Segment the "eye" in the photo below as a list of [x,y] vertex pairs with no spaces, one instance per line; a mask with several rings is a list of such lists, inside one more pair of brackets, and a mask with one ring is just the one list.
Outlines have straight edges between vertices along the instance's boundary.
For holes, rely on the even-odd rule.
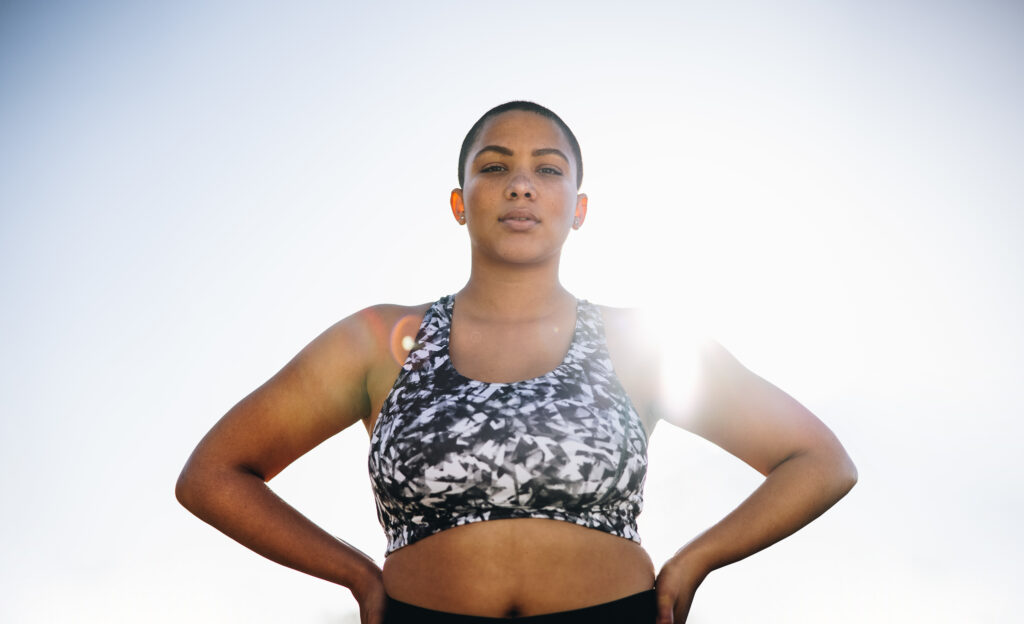
[[505,169],[504,165],[498,164],[490,164],[481,168],[480,171],[482,173],[490,173],[504,171]]
[[563,175],[561,171],[555,167],[547,166],[543,166],[538,169],[538,172],[541,173],[551,175],[555,175],[559,176]]

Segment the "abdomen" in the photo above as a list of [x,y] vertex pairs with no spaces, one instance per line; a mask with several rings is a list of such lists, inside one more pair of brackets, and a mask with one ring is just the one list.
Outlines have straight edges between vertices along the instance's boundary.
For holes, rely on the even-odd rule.
[[649,556],[636,542],[604,532],[561,521],[541,519],[510,519],[474,523],[443,531],[395,551],[386,559],[383,570],[385,587],[389,595],[400,601],[435,610],[492,617],[526,616],[575,609],[611,601],[650,589],[654,583],[654,568]]

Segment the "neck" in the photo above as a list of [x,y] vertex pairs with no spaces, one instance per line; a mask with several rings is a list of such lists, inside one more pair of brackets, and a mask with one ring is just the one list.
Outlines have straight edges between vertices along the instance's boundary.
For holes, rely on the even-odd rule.
[[558,256],[550,262],[527,266],[499,265],[473,260],[469,282],[456,294],[461,310],[493,318],[522,319],[545,316],[570,303],[575,307],[575,299],[560,283],[558,277]]

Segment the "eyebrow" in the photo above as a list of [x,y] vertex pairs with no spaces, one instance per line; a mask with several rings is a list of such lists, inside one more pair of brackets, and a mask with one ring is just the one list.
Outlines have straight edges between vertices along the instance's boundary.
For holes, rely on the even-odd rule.
[[[487,145],[479,150],[474,157],[474,160],[479,157],[482,153],[489,151],[496,152],[503,155],[510,156],[514,155],[513,151],[507,147],[496,145]],[[568,163],[570,161],[566,155],[561,150],[554,148],[540,148],[532,152],[532,156],[537,157],[552,154],[559,156]]]

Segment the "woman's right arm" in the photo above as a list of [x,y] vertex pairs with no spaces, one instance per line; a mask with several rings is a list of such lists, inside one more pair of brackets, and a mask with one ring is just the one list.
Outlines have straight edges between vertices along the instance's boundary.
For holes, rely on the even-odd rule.
[[376,313],[371,309],[344,319],[320,335],[274,376],[226,413],[200,442],[185,465],[176,484],[176,497],[189,511],[248,548],[280,564],[347,587],[359,603],[363,624],[379,622],[383,611],[384,591],[379,567],[368,556],[323,530],[277,496],[265,483],[287,465],[334,434],[368,417],[372,406],[365,379],[380,363],[389,343],[374,330]]

